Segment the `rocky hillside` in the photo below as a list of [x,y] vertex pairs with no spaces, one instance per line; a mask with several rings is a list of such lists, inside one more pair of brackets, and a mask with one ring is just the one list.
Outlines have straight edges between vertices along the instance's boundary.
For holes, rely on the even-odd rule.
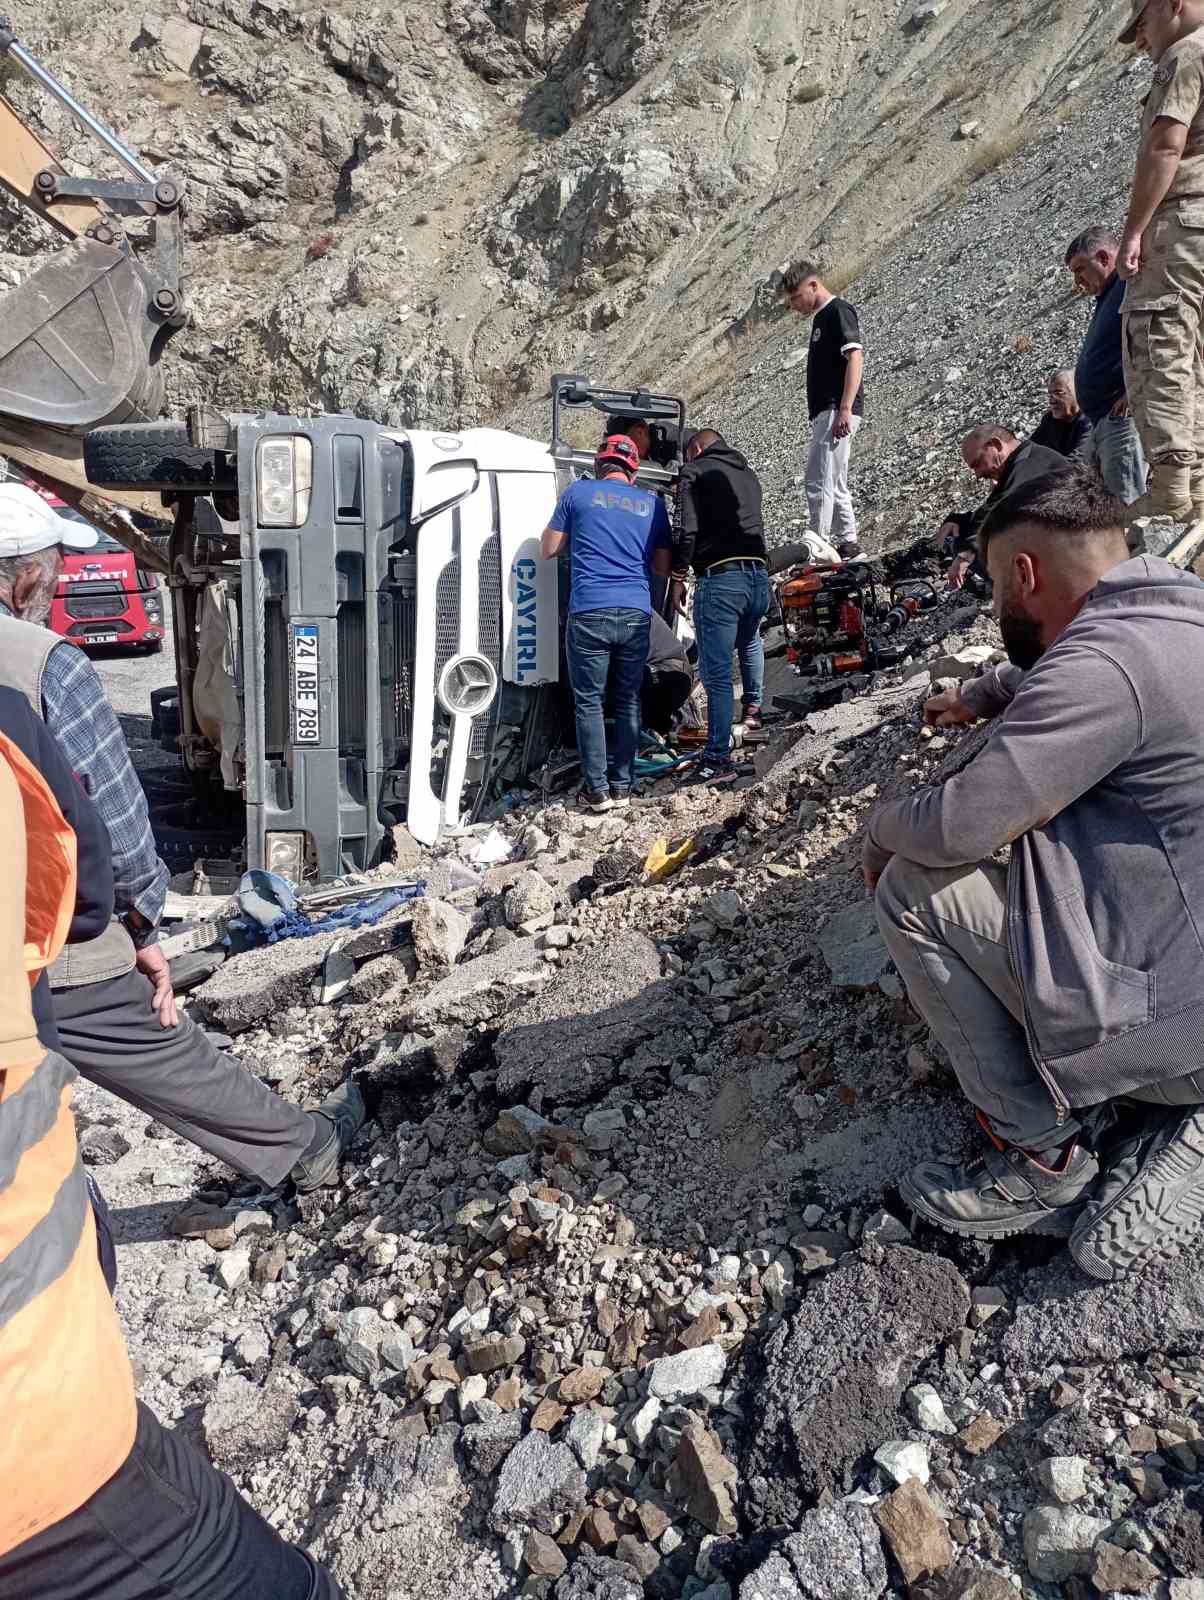
[[[856,0],[545,0],[443,0],[391,10],[352,0],[312,9],[284,0],[160,0],[93,11],[14,0],[15,25],[36,51],[155,164],[185,173],[191,186],[189,267],[196,328],[174,346],[173,400],[208,394],[231,406],[351,409],[394,424],[502,419],[542,432],[541,396],[551,369],[585,369],[600,379],[681,387],[747,441],[765,469],[782,522],[797,514],[799,333],[774,307],[771,273],[793,254],[814,251],[864,305],[870,348],[871,415],[859,449],[859,494],[884,531],[927,504],[956,429],[1002,397],[1010,414],[1031,418],[1033,386],[1075,343],[1057,245],[1100,206],[1115,211],[1128,167],[1135,102],[1142,90],[1114,43],[1125,0],[952,0],[871,7]],[[5,82],[70,160],[95,171],[98,155],[66,118],[8,71]],[[0,275],[19,276],[40,240],[26,223],[5,238]]]

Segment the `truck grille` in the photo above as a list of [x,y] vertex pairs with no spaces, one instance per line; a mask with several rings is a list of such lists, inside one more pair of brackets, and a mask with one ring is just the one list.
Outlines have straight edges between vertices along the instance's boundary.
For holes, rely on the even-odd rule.
[[[478,562],[478,648],[496,669],[500,682],[502,667],[502,592],[500,536],[496,531],[481,549]],[[470,744],[470,756],[477,757],[483,755],[487,746],[490,723],[501,702],[500,686],[499,693],[490,709],[475,719]]]
[[440,677],[447,664],[459,652],[459,629],[461,559],[458,553],[445,567],[439,579],[436,594],[436,642],[434,672],[434,685],[437,692]]
[[363,602],[347,602],[340,606],[337,619],[338,655],[338,719],[340,753],[345,756],[365,754],[367,739],[367,647],[365,609]]
[[395,575],[396,586],[393,591],[393,625],[392,632],[394,652],[393,669],[394,697],[393,711],[395,736],[407,757],[413,731],[414,667],[416,651],[416,564],[413,556],[398,560]]
[[290,668],[286,626],[282,602],[278,600],[267,600],[264,609],[264,666],[266,754],[272,758],[281,758],[290,737],[289,708],[289,676]]
[[69,594],[65,603],[67,614],[75,618],[88,619],[121,617],[127,609],[126,599],[123,591],[116,589],[109,593]]

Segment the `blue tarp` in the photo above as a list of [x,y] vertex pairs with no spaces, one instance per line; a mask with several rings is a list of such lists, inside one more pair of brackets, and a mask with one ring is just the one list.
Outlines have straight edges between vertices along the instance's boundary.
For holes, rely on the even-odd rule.
[[240,949],[292,939],[374,926],[405,903],[425,895],[426,883],[421,882],[368,894],[361,900],[335,908],[314,922],[303,912],[292,885],[279,875],[261,870],[252,870],[243,875],[237,895],[243,915],[229,923],[229,932]]

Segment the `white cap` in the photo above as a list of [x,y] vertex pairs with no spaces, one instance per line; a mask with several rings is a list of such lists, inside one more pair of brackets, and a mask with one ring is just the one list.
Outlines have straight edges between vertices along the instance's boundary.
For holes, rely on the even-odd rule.
[[58,545],[74,550],[92,549],[99,539],[96,530],[85,524],[70,521],[60,515],[35,491],[19,483],[3,482],[0,486],[0,559],[29,556]]

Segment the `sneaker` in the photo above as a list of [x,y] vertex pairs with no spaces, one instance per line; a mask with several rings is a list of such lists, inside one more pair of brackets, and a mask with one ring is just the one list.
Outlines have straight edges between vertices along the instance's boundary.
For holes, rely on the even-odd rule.
[[354,1077],[349,1076],[345,1082],[321,1103],[312,1114],[315,1125],[315,1133],[310,1148],[292,1169],[290,1175],[297,1191],[307,1193],[337,1182],[342,1156],[367,1118],[365,1103]]
[[1000,1239],[1024,1232],[1067,1237],[1100,1170],[1095,1156],[1075,1142],[1056,1169],[1045,1166],[1018,1148],[992,1143],[981,1157],[963,1165],[924,1163],[912,1171],[900,1184],[901,1197],[918,1217],[950,1233],[980,1239]]
[[738,776],[737,766],[731,761],[715,761],[705,757],[701,757],[684,768],[684,775],[690,783],[715,783],[729,781]]
[[611,804],[609,809],[617,811],[624,811],[629,809],[631,804],[631,797],[629,792],[612,790],[610,797]]
[[608,792],[593,792],[581,791],[578,800],[580,806],[595,814],[602,814],[610,812],[615,806]]
[[1081,1269],[1094,1278],[1111,1282],[1160,1258],[1170,1258],[1200,1233],[1204,1218],[1204,1106],[1187,1107],[1145,1107],[1121,1131],[1126,1135],[1107,1154],[1104,1175],[1071,1235],[1070,1252]]
[[744,708],[742,719],[745,730],[749,732],[761,732],[764,726],[762,710],[759,705],[749,705]]

